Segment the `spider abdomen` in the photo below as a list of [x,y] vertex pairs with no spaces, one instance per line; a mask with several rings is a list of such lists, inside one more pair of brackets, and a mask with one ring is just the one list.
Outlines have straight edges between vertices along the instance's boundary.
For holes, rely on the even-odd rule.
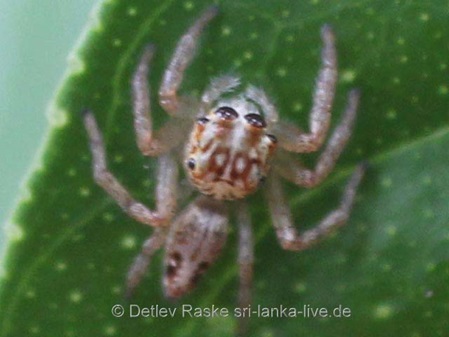
[[227,239],[227,210],[225,205],[217,200],[213,200],[209,198],[199,197],[196,202],[189,206],[173,223],[170,229],[170,233],[166,245],[166,249],[164,261],[165,268],[163,282],[165,295],[170,298],[178,298],[192,290],[194,288],[204,272],[210,267],[219,255]]

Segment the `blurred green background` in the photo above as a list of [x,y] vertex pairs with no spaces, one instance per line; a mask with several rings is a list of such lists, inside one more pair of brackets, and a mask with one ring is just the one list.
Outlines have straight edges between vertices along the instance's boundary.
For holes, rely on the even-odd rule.
[[[36,154],[43,142],[48,123],[46,116],[47,105],[57,88],[66,68],[68,54],[79,36],[87,20],[89,12],[96,2],[91,0],[15,0],[0,0],[0,75],[0,217],[0,228],[5,223],[19,194],[19,188],[32,163],[36,158]],[[4,232],[0,230],[0,248],[5,241]]]

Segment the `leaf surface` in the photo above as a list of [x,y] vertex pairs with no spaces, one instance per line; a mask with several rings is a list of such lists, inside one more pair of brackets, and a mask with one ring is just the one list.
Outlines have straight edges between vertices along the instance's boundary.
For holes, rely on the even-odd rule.
[[[282,251],[276,240],[263,198],[257,195],[250,198],[256,242],[255,284],[251,335],[270,336],[310,335],[315,336],[410,336],[443,335],[447,330],[449,263],[449,171],[448,84],[449,32],[446,28],[449,8],[446,1],[427,3],[416,1],[230,1],[220,3],[221,14],[208,28],[197,57],[185,76],[183,92],[200,93],[213,76],[230,72],[240,74],[244,82],[263,86],[275,100],[283,118],[306,128],[321,44],[319,30],[324,23],[331,23],[337,33],[340,77],[334,111],[334,125],[345,103],[345,95],[352,86],[361,88],[363,95],[355,132],[336,169],[325,184],[309,192],[285,183],[296,225],[302,229],[310,227],[337,205],[342,186],[358,161],[369,160],[372,166],[363,183],[348,226],[318,246],[300,253]],[[111,169],[136,197],[152,206],[155,160],[141,158],[136,146],[132,126],[130,79],[140,53],[147,42],[154,42],[158,48],[150,80],[153,100],[163,71],[179,37],[209,3],[202,1],[112,1],[103,2],[92,18],[82,44],[77,49],[66,79],[53,104],[53,125],[40,165],[29,179],[29,196],[20,202],[12,220],[19,235],[9,241],[4,275],[0,282],[0,336],[141,336],[228,336],[233,329],[237,287],[236,241],[234,229],[222,257],[195,291],[178,303],[170,303],[163,298],[160,284],[160,255],[155,259],[150,272],[132,302],[142,307],[177,308],[175,318],[149,317],[129,318],[129,305],[121,296],[128,266],[151,230],[127,218],[93,181],[90,170],[90,155],[79,112],[87,106],[94,110],[105,136]],[[229,308],[230,317],[200,318],[182,317],[183,303],[198,308]],[[297,318],[260,317],[256,308],[278,308],[282,306],[303,311]],[[317,308],[325,308],[335,317],[335,307],[350,309],[350,318],[312,318]],[[124,317],[114,318],[110,311],[114,304],[123,304],[126,310]],[[156,124],[160,125],[168,117],[153,103]],[[304,158],[312,166],[316,157]]]

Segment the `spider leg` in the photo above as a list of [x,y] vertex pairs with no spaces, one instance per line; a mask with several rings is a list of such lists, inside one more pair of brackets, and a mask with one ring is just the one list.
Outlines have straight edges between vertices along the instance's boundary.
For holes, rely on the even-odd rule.
[[312,152],[317,150],[323,143],[326,135],[329,128],[331,116],[331,111],[335,90],[337,78],[337,58],[336,54],[334,33],[329,25],[322,26],[321,34],[324,45],[321,53],[322,65],[319,74],[317,78],[312,107],[310,115],[310,133],[304,133],[300,132],[289,134],[285,134],[279,127],[279,144],[284,148],[289,151],[300,153]]
[[340,204],[336,209],[332,211],[314,227],[299,235],[293,224],[291,213],[282,191],[279,179],[275,176],[268,181],[269,186],[266,191],[266,196],[268,200],[270,212],[279,242],[284,249],[297,251],[306,249],[323,239],[335,229],[344,225],[349,217],[354,202],[356,191],[362,178],[366,169],[366,164],[359,164],[355,170],[348,182],[343,193]]
[[279,160],[274,167],[280,175],[300,186],[307,187],[313,187],[321,183],[333,169],[351,134],[356,115],[360,95],[358,90],[351,90],[348,96],[348,103],[342,117],[341,121],[334,131],[324,150],[319,157],[315,168],[311,170],[303,167],[300,163],[289,160],[289,153],[279,154]]
[[218,13],[218,6],[209,6],[182,37],[178,44],[167,69],[164,74],[161,86],[159,92],[159,100],[162,107],[170,114],[174,114],[180,109],[180,99],[177,93],[182,81],[184,73],[194,56],[196,51],[200,36],[205,27]]
[[156,190],[156,197],[157,211],[153,211],[134,199],[127,190],[108,169],[107,164],[104,144],[100,130],[99,131],[94,115],[90,110],[84,112],[83,118],[85,127],[87,131],[93,161],[92,163],[94,179],[116,202],[126,213],[134,219],[142,223],[155,227],[160,226],[167,222],[172,216],[173,211],[176,206],[176,190],[178,171],[176,163],[169,153],[159,157],[159,169],[157,178],[158,184]]
[[165,241],[166,235],[165,228],[157,228],[154,232],[144,243],[141,252],[135,259],[128,272],[126,286],[125,298],[129,299],[131,298],[136,288],[142,280],[150,264],[151,259],[155,252],[161,248]]
[[150,72],[150,63],[154,54],[155,49],[154,45],[150,44],[145,48],[135,72],[132,81],[133,106],[134,120],[134,126],[137,144],[142,154],[149,156],[158,156],[163,153],[167,152],[176,145],[180,144],[185,137],[188,129],[185,124],[190,121],[179,119],[171,119],[160,129],[155,132],[153,130],[153,125],[151,115],[150,88],[147,80]]
[[[240,282],[238,304],[243,313],[244,308],[248,308],[251,303],[251,295],[253,279],[254,249],[253,251],[253,235],[251,225],[250,215],[248,211],[248,207],[245,203],[241,203],[238,207],[237,219],[239,224],[239,252],[238,256],[239,272],[239,276]],[[238,317],[237,336],[245,336],[248,328],[249,319],[248,315]]]

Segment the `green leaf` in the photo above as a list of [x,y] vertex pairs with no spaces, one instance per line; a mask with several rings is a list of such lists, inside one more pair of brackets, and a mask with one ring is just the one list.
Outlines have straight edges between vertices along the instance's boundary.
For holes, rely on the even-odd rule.
[[[251,335],[274,336],[302,335],[321,336],[411,336],[444,335],[448,329],[449,277],[449,178],[447,149],[449,145],[448,111],[449,9],[447,1],[434,1],[428,4],[417,1],[233,1],[220,2],[221,14],[208,28],[197,57],[188,71],[183,91],[199,93],[213,76],[230,72],[241,74],[244,81],[264,86],[277,103],[283,119],[306,126],[315,76],[319,66],[320,26],[330,22],[337,33],[340,77],[335,108],[335,121],[344,105],[346,92],[353,87],[361,88],[363,95],[355,132],[335,171],[324,185],[308,192],[286,183],[290,203],[298,228],[310,227],[337,205],[342,186],[358,161],[369,160],[372,165],[363,183],[348,225],[322,244],[302,253],[283,251],[276,240],[264,202],[258,194],[250,198],[256,242],[255,284],[253,310],[259,305],[265,308],[293,307],[307,312],[309,317],[285,318],[251,316]],[[13,219],[17,235],[9,241],[0,294],[0,336],[129,336],[133,335],[228,336],[236,324],[235,317],[191,318],[180,315],[183,303],[204,309],[213,305],[235,310],[237,289],[236,238],[233,232],[222,257],[195,291],[177,303],[166,302],[161,293],[159,255],[132,302],[143,307],[179,308],[174,318],[131,318],[122,294],[127,268],[151,230],[127,218],[93,181],[90,169],[90,155],[79,113],[85,106],[94,109],[105,136],[111,169],[136,197],[153,205],[154,160],[142,158],[136,148],[132,125],[130,79],[140,53],[147,42],[154,42],[158,48],[151,79],[154,97],[164,68],[179,37],[209,3],[204,1],[162,2],[143,0],[121,1],[104,1],[94,17],[53,106],[53,128],[39,167],[30,178],[28,196],[18,206]],[[340,307],[350,309],[350,318],[310,318],[317,308]],[[125,317],[114,319],[110,310],[114,304],[125,304]],[[154,114],[158,125],[168,117],[156,106]],[[304,160],[313,166],[313,155]]]

